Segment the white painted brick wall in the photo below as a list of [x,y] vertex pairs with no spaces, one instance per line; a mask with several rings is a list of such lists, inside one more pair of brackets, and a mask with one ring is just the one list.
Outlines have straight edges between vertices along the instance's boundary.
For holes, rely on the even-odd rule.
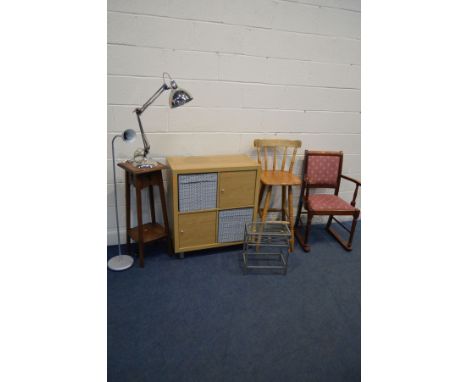
[[[165,157],[171,155],[199,155],[241,153],[256,157],[252,145],[254,139],[264,137],[302,140],[303,146],[296,162],[295,172],[300,173],[304,149],[345,151],[343,172],[360,179],[360,0],[108,0],[108,145],[107,156],[108,226],[108,245],[117,243],[110,139],[127,128],[139,129],[133,108],[143,104],[161,85],[163,71],[169,72],[180,85],[192,93],[194,100],[183,108],[168,110],[168,94],[164,94],[143,114],[142,118],[154,158],[165,163]],[[118,197],[121,237],[124,241],[124,200],[123,171],[117,167]],[[132,156],[135,149],[142,146],[140,134],[131,145],[117,141],[116,154],[119,161]],[[353,184],[344,181],[339,195],[347,199],[352,198]],[[144,216],[149,217],[146,192],[143,197],[145,210]],[[275,192],[274,197],[279,201],[280,194]],[[158,203],[157,214],[161,219]],[[132,195],[133,206],[136,198]]]

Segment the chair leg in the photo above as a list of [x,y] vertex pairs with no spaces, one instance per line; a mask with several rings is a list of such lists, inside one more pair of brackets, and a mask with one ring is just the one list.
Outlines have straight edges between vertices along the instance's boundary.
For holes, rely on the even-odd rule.
[[271,197],[272,190],[272,186],[266,186],[267,188],[267,192],[265,201],[262,214],[262,222],[265,222],[267,217],[268,211],[269,206]]
[[[272,186],[264,186],[267,190],[267,192],[263,209],[261,218],[262,224],[266,221],[268,213],[268,210],[270,202],[272,190]],[[261,241],[262,234],[263,228],[261,228],[258,238],[256,249],[257,253],[259,250],[259,244]]]
[[286,217],[286,208],[287,210],[286,201],[286,186],[282,186],[282,220],[285,221]]
[[293,194],[292,187],[290,184],[288,187],[288,202],[289,206],[288,215],[290,226],[291,235],[290,246],[290,251],[293,252],[294,250],[294,236],[295,238],[294,231],[294,222],[293,201]]
[[260,216],[260,209],[264,193],[265,189],[265,185],[262,183],[260,186],[259,196],[258,201],[258,213]]
[[300,229],[296,229],[295,234],[296,237],[299,243],[305,252],[309,252],[310,250],[310,246],[308,243],[309,233],[313,216],[313,214],[308,211],[307,212],[307,222],[305,227],[304,228],[304,237],[300,231]]

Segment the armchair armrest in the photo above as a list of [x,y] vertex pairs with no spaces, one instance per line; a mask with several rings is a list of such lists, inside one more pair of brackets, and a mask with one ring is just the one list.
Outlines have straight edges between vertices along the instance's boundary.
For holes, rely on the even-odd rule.
[[361,185],[361,182],[355,179],[345,175],[341,175],[341,178],[345,179],[352,182],[356,184],[355,190],[353,196],[353,198],[350,204],[354,207],[355,207],[357,195],[358,195],[358,190]]
[[355,179],[345,175],[341,175],[341,177],[345,179],[355,183],[359,186],[361,186],[361,182]]

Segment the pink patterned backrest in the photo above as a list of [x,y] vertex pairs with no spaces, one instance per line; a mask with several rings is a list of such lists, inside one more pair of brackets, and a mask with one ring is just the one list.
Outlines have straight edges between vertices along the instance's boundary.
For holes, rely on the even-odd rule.
[[338,177],[340,169],[340,162],[341,156],[333,155],[307,155],[307,176],[309,185],[324,186],[332,188],[336,187],[338,184]]

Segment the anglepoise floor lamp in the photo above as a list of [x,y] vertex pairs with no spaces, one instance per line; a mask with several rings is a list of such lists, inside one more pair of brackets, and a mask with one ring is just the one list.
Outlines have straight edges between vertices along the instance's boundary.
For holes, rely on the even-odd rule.
[[[127,161],[139,168],[153,168],[159,164],[147,158],[150,148],[145,134],[140,116],[163,92],[170,89],[169,102],[170,108],[175,108],[183,105],[193,99],[189,92],[183,89],[178,87],[176,83],[167,72],[163,72],[163,83],[159,89],[140,107],[133,110],[136,114],[143,142],[144,148],[135,150],[134,159]],[[118,271],[127,269],[131,267],[133,263],[133,258],[128,255],[122,255],[121,250],[118,210],[117,190],[115,168],[115,158],[114,143],[117,138],[121,138],[125,142],[132,142],[136,136],[135,130],[129,129],[124,131],[122,135],[113,136],[112,145],[113,172],[114,180],[114,186],[115,208],[117,231],[119,255],[115,256],[108,261],[108,267],[112,270]],[[170,78],[169,84],[166,83],[166,77]]]
[[[163,84],[142,106],[133,110],[136,114],[143,142],[144,148],[142,149],[137,149],[135,152],[133,161],[130,161],[133,165],[139,168],[150,168],[155,167],[158,163],[147,158],[150,148],[150,146],[145,135],[141,119],[140,117],[147,108],[149,106],[165,91],[170,89],[171,91],[169,97],[169,104],[170,108],[175,108],[183,105],[191,101],[193,98],[188,91],[178,87],[176,83],[168,73],[164,72],[163,75]],[[166,77],[170,78],[169,84],[166,83]]]
[[125,142],[130,142],[135,140],[136,135],[135,131],[131,129],[126,129],[121,135],[117,135],[113,137],[112,142],[112,149],[113,171],[114,189],[115,207],[116,223],[117,229],[118,247],[119,255],[113,257],[108,261],[108,265],[109,269],[116,271],[124,270],[130,268],[133,264],[133,257],[126,255],[122,255],[121,250],[120,233],[119,224],[118,209],[117,188],[115,168],[115,156],[114,143],[116,139],[121,138]]

